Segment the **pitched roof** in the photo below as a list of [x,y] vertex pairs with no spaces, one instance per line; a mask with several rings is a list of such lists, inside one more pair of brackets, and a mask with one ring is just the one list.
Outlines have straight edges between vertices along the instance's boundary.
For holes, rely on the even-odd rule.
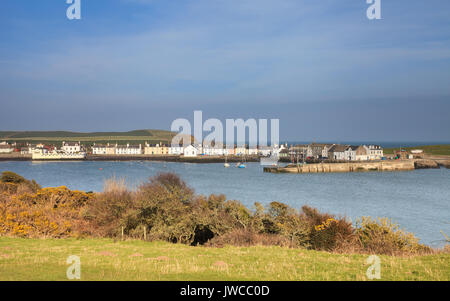
[[329,150],[329,152],[344,152],[348,147],[348,146],[336,144],[337,145],[333,145]]
[[81,145],[77,142],[63,142],[63,146],[78,146]]

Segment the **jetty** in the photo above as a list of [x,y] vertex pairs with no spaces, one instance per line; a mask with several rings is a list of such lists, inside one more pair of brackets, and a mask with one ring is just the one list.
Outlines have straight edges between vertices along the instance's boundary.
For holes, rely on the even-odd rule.
[[398,171],[415,170],[415,160],[400,160],[398,161],[386,161],[364,162],[329,163],[297,164],[292,164],[282,167],[264,167],[264,172],[277,173],[327,173],[350,172],[379,171]]

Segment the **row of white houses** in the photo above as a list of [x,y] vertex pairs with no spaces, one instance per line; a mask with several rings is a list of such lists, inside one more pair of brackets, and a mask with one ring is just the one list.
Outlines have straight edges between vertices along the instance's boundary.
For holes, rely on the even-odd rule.
[[200,155],[213,156],[227,156],[236,155],[240,156],[249,155],[257,155],[268,156],[280,150],[285,146],[277,147],[260,147],[236,146],[232,148],[214,146],[198,145],[190,145],[186,146],[180,145],[171,145],[169,146],[161,144],[150,144],[146,143],[144,144],[135,145],[125,144],[127,145],[109,144],[104,145],[96,144],[92,145],[92,154],[97,155],[135,155],[139,154],[152,155],[182,155],[186,157],[195,157]]
[[[273,154],[278,154],[281,156],[296,156],[316,158],[320,159],[325,158],[337,160],[349,160],[354,161],[377,160],[382,159],[383,155],[383,150],[381,146],[377,145],[359,145],[359,146],[335,144],[325,144],[315,143],[289,146],[285,145],[272,147],[266,146],[234,146],[234,148],[228,148],[224,146],[199,145],[190,145],[186,146],[180,145],[148,144],[149,143],[132,145],[130,144],[123,145],[115,144],[95,144],[91,147],[93,155],[181,155],[187,157],[194,157],[202,155],[209,156],[230,156],[235,155],[239,156],[252,155],[269,156]],[[63,142],[59,152],[65,154],[79,154],[86,153],[86,150],[80,142]],[[46,149],[41,143],[35,146],[29,145],[20,149],[21,153],[26,154],[37,152],[44,154],[54,150]],[[0,142],[0,153],[12,153],[15,149],[17,145],[4,142]]]

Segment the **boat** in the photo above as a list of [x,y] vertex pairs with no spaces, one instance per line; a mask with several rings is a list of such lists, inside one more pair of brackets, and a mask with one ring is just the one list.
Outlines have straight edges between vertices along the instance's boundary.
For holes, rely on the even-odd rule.
[[230,167],[230,165],[231,164],[227,163],[227,157],[225,157],[225,161],[224,166],[226,168]]
[[238,162],[236,165],[237,168],[246,168],[245,160],[245,156],[244,159],[244,161],[242,162]]

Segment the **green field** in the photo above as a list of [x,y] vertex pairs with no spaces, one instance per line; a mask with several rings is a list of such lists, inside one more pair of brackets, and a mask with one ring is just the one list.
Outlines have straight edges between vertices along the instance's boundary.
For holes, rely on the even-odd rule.
[[93,142],[102,143],[106,143],[106,142],[123,144],[128,143],[143,143],[146,141],[150,143],[169,142],[174,137],[175,133],[169,131],[159,130],[134,130],[136,131],[122,132],[98,132],[86,133],[62,131],[0,131],[0,140],[5,140],[9,142],[26,143],[37,143],[58,144],[64,141],[80,141],[84,144],[92,144]]
[[[424,150],[425,153],[429,155],[443,155],[450,156],[450,144],[444,144],[442,145],[427,145],[423,146],[407,147],[403,147],[402,149],[409,151],[413,149],[420,149]],[[383,150],[385,155],[386,154],[393,154],[394,150],[399,150],[400,148],[386,148]]]
[[[367,255],[350,255],[277,247],[227,247],[223,248],[197,247],[161,242],[127,241],[116,242],[106,239],[88,239],[84,240],[68,239],[26,239],[1,237],[0,242],[0,280],[67,280],[66,271],[69,266],[66,262],[68,255],[78,255],[81,260],[81,280],[367,280],[366,271],[369,266],[365,263]],[[408,257],[381,256],[381,280],[450,280],[450,254],[442,254]]]

